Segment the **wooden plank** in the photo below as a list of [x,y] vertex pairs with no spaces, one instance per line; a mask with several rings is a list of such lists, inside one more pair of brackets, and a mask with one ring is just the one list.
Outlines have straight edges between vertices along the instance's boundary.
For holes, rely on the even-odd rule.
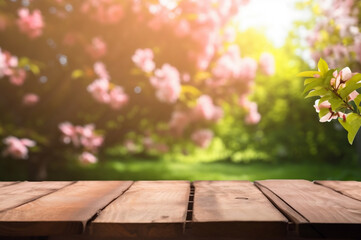
[[170,238],[182,235],[186,218],[190,186],[189,181],[140,181],[134,183],[128,191],[105,208],[95,220],[90,224],[90,233],[97,236],[114,236],[126,238]]
[[20,183],[8,185],[0,188],[0,212],[16,207],[39,198],[45,195],[49,194],[62,188],[73,183],[74,182],[20,182]]
[[314,181],[314,183],[330,188],[342,194],[355,199],[361,201],[361,182],[355,181]]
[[[263,180],[255,183],[266,188],[276,195],[291,208],[295,211],[294,212],[288,211],[283,212],[290,218],[296,218],[292,215],[296,212],[309,222],[299,221],[294,222],[298,225],[298,231],[301,237],[314,237],[313,233],[318,233],[321,237],[334,238],[352,238],[360,236],[361,222],[361,202],[342,195],[330,189],[305,180]],[[310,228],[315,229],[311,235]]]
[[19,183],[20,182],[0,182],[0,188],[6,186]]
[[68,234],[78,234],[83,232],[86,224],[96,213],[125,191],[131,185],[132,181],[87,181],[89,182],[80,181],[59,190],[36,200],[12,209],[0,213],[0,235],[17,236],[38,236]]
[[284,237],[286,234],[288,220],[283,216],[251,182],[245,181],[198,181],[194,183],[195,191],[193,211],[192,228],[193,234],[197,236],[210,237],[229,237],[246,238],[265,237],[269,238],[274,237]]

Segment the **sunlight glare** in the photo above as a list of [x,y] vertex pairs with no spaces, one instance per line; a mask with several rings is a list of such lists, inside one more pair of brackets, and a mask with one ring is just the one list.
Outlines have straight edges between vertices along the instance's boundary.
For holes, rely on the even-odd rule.
[[298,0],[251,0],[249,4],[241,9],[239,16],[237,17],[237,21],[239,25],[239,30],[242,31],[246,30],[249,28],[255,28],[263,30],[268,38],[271,40],[276,47],[280,47],[284,45],[288,33],[292,28],[292,23],[296,20],[306,20],[311,16],[303,11],[295,10],[295,4]]

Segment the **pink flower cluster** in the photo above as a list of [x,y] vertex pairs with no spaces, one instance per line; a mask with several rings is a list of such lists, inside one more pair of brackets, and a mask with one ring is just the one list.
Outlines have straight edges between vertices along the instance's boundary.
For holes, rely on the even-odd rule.
[[[197,103],[195,107],[190,111],[174,111],[172,114],[171,119],[169,123],[169,127],[172,132],[177,136],[181,136],[188,125],[194,122],[202,120],[216,122],[220,120],[223,116],[223,108],[214,105],[211,97],[207,95],[202,95],[197,99]],[[199,144],[199,141],[195,141],[199,146],[204,147],[208,146],[208,144]],[[209,137],[210,135],[204,134],[200,134],[201,137],[205,135]],[[200,138],[196,137],[195,139],[200,139]],[[213,139],[211,137],[206,139]],[[191,140],[194,140],[193,136]],[[198,134],[195,135],[198,136]]]
[[319,113],[321,109],[328,109],[329,111],[327,114],[320,118],[319,122],[329,122],[333,119],[343,118],[345,120],[347,115],[341,112],[336,112],[332,111],[332,109],[331,104],[327,101],[325,101],[320,104],[319,103],[319,99],[315,101],[315,103],[314,107],[317,113]]
[[240,51],[238,45],[231,45],[228,49],[226,53],[221,56],[217,61],[215,66],[212,70],[213,75],[218,79],[238,79],[243,81],[246,83],[251,84],[254,79],[256,75],[257,67],[257,63],[253,58],[246,57],[242,59],[240,56]]
[[144,49],[137,49],[132,57],[132,60],[136,65],[138,67],[143,71],[147,73],[149,73],[153,71],[155,67],[155,64],[153,60],[154,56],[154,55],[152,50],[148,48]]
[[84,1],[82,5],[81,6],[81,11],[86,14],[91,14],[91,17],[95,20],[101,23],[107,24],[111,24],[119,22],[123,17],[124,16],[124,12],[123,7],[118,1],[112,0],[87,0],[89,1]]
[[[314,107],[317,113],[319,113],[321,109],[327,109],[329,110],[327,114],[320,118],[320,122],[329,122],[333,119],[341,118],[346,119],[346,115],[342,112],[336,112],[332,110],[332,107],[330,102],[328,101],[324,101],[320,103],[320,99],[316,99]],[[333,78],[331,78],[330,83],[331,87],[336,91],[340,89],[345,87],[345,83],[349,80],[350,80],[353,75],[349,67],[346,67],[339,71],[339,73],[336,69],[333,73]],[[352,101],[360,94],[355,90],[348,95],[347,101]]]
[[213,138],[213,134],[214,135],[212,131],[208,129],[202,129],[194,132],[191,137],[195,144],[202,148],[207,148],[210,144]]
[[96,162],[95,156],[88,152],[95,153],[102,144],[104,139],[103,137],[95,133],[94,130],[95,126],[93,124],[89,124],[84,126],[74,125],[69,122],[64,122],[59,124],[59,128],[62,134],[62,141],[66,144],[72,143],[76,147],[81,147],[85,150],[81,156],[80,154],[79,160],[84,163],[89,162],[87,163],[92,163]]
[[0,47],[0,78],[4,77],[5,76],[9,77],[10,83],[14,85],[19,86],[23,84],[25,80],[26,76],[26,72],[23,68],[18,68],[18,59],[16,56],[12,56],[9,52],[5,51],[3,53]]
[[145,148],[145,149],[150,150],[155,150],[155,151],[164,153],[169,151],[169,149],[167,145],[163,143],[155,142],[151,137],[147,136],[146,135],[143,139],[143,144]]
[[347,68],[343,68],[339,73],[336,69],[333,73],[333,78],[331,78],[330,83],[330,84],[333,88],[333,89],[337,90],[337,89],[345,87],[345,83],[352,77],[352,73],[349,67],[345,67]]
[[102,57],[106,54],[107,50],[107,46],[105,42],[99,37],[94,37],[91,42],[91,43],[86,46],[85,48],[87,53],[94,59],[98,59]]
[[270,53],[265,53],[267,52],[263,53],[262,54],[260,57],[259,63],[262,71],[265,75],[270,76],[272,76],[275,72],[275,61],[273,55]]
[[197,103],[194,109],[193,110],[193,114],[196,120],[197,119],[201,119],[208,120],[216,122],[223,117],[223,110],[221,107],[217,106],[214,105],[211,97],[207,95],[202,95],[197,99]]
[[161,69],[156,69],[154,72],[154,76],[150,78],[150,81],[152,85],[156,90],[156,95],[158,99],[162,102],[171,103],[175,103],[179,97],[181,92],[180,76],[178,70],[174,67],[168,64],[164,64]]
[[[358,1],[352,0],[330,0],[328,1],[320,1],[318,8],[321,11],[317,19],[314,27],[308,33],[307,39],[310,47],[312,47],[312,57],[316,62],[321,56],[325,58],[331,67],[334,68],[351,60],[355,60],[361,63],[361,33],[359,27],[359,22],[358,18],[359,14],[358,5]],[[328,41],[326,45],[324,35],[326,34],[333,39],[332,43]],[[350,43],[345,44],[344,40],[351,41]],[[355,52],[357,55],[350,54],[350,52]]]
[[28,35],[28,37],[33,38],[39,37],[42,33],[44,26],[42,15],[40,10],[34,10],[32,14],[30,13],[29,9],[25,8],[22,8],[18,10],[18,14],[19,18],[18,17],[17,24],[18,26],[20,31]]
[[147,73],[151,73],[150,82],[152,86],[156,89],[156,97],[162,102],[171,103],[175,103],[179,97],[181,92],[180,75],[177,69],[169,64],[163,64],[160,69],[155,69],[155,64],[153,60],[154,55],[152,50],[148,48],[144,49],[137,49],[132,57],[132,61],[143,71]]
[[258,107],[257,103],[249,101],[246,95],[240,97],[239,102],[240,106],[241,106],[246,109],[248,113],[247,114],[245,118],[245,122],[248,124],[257,124],[261,120],[261,116],[258,111]]
[[3,155],[6,156],[10,155],[12,157],[18,159],[27,159],[28,157],[28,147],[33,147],[37,144],[35,142],[29,139],[24,138],[22,139],[17,138],[13,136],[9,136],[3,140],[4,144],[6,145],[6,149],[3,151]]
[[39,96],[33,93],[29,93],[25,95],[24,94],[23,100],[23,104],[27,106],[32,106],[36,105],[39,101]]
[[109,75],[106,69],[104,64],[100,62],[94,63],[94,71],[100,78],[96,80],[89,85],[88,85],[87,89],[92,95],[95,100],[101,103],[108,104],[111,108],[116,109],[120,109],[128,103],[129,99],[127,94],[126,94],[121,86],[111,85],[108,79]]

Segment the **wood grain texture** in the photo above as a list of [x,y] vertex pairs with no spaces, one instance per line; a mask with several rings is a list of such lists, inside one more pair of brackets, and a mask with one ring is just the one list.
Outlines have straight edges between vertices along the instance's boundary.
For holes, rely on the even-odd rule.
[[244,237],[281,237],[286,235],[287,224],[287,220],[251,182],[245,181],[198,181],[194,182],[195,192],[194,200],[192,229],[195,235],[200,236]]
[[0,182],[0,188],[5,186],[20,183],[18,182]]
[[71,184],[73,182],[22,182],[14,184],[7,185],[0,188],[0,212],[13,208],[34,200],[47,194],[49,194]]
[[167,238],[176,237],[182,235],[186,217],[190,186],[189,181],[140,181],[134,183],[123,195],[107,206],[91,224],[90,229],[91,234],[99,236],[114,236],[126,238]]
[[314,183],[330,188],[342,194],[355,199],[361,201],[361,182],[355,181],[315,181]]
[[[256,183],[270,190],[298,214],[308,221],[308,223],[302,222],[296,222],[298,225],[299,234],[303,237],[308,237],[310,227],[323,237],[345,238],[352,237],[360,237],[361,221],[361,202],[350,198],[336,192],[330,189],[305,180],[265,180],[256,182]],[[294,214],[290,211],[284,213],[287,214]],[[291,219],[292,215],[288,215]]]
[[38,236],[68,234],[78,234],[83,232],[87,221],[91,219],[96,213],[125,191],[130,186],[132,182],[128,181],[90,181],[86,182],[80,181],[59,190],[36,200],[20,206],[0,213],[0,235],[17,236]]

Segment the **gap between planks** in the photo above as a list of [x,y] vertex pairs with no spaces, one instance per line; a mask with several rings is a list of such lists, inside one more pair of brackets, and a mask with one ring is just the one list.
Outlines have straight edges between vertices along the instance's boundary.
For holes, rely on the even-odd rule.
[[[18,181],[20,182],[15,182],[11,184],[1,186],[0,191],[9,188],[17,187],[22,184],[27,184],[40,183],[38,184],[45,183],[43,184],[50,183],[59,183],[57,184],[63,183],[64,185],[59,187],[51,188],[47,189],[46,192],[40,194],[33,197],[29,196],[30,197],[23,197],[23,199],[18,199],[19,203],[8,206],[9,207],[0,208],[0,213],[10,210],[35,201],[50,194],[54,193],[64,188],[76,183],[76,181],[68,181],[70,182],[63,181],[65,182],[59,181],[48,181],[34,182],[24,181],[22,182]],[[11,195],[11,192],[7,193]],[[48,187],[44,186],[44,188]],[[45,189],[41,190],[45,191]]]
[[90,218],[87,222],[85,228],[84,234],[89,235],[91,234],[91,230],[90,226],[92,222],[96,219],[105,208],[116,200],[126,192],[130,189],[130,188],[135,182],[134,180],[127,188],[116,197],[113,199],[103,207],[96,212],[93,217]]

